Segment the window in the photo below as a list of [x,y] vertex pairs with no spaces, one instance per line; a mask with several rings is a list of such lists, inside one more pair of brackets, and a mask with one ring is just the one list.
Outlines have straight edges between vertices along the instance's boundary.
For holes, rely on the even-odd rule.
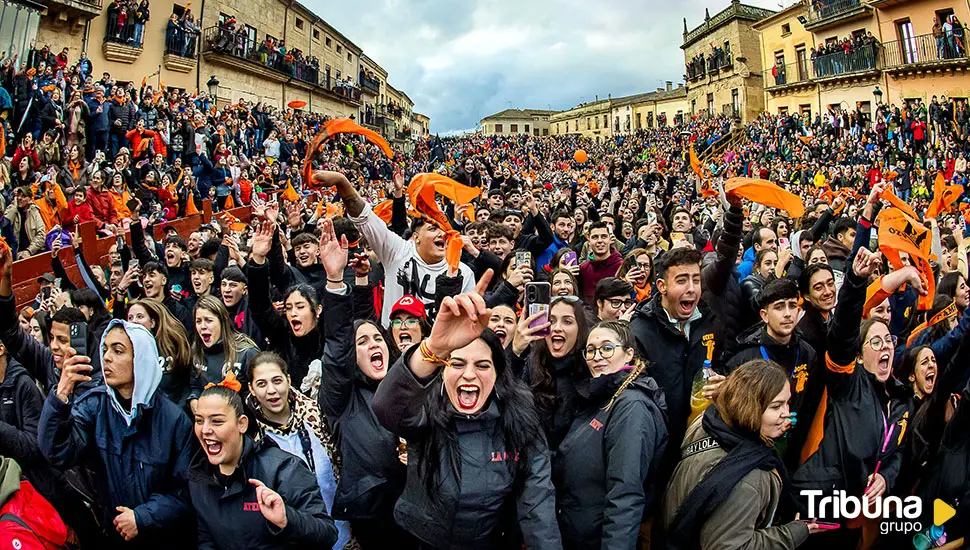
[[518,125],[516,124],[511,124],[510,127],[510,133],[514,134],[517,133],[518,133]]
[[636,113],[635,122],[636,126],[634,127],[637,129],[641,129],[641,113]]
[[707,93],[707,109],[708,115],[715,115],[714,97],[713,93]]
[[604,128],[607,128],[608,126],[608,115],[603,115],[603,124]]
[[335,71],[335,77],[336,79],[340,79],[341,77],[341,72],[339,69]]
[[347,60],[348,62],[352,62],[352,55],[353,54],[349,53],[347,55]]
[[267,33],[265,36],[265,40],[268,41],[272,40],[274,43],[279,41],[278,40],[278,39]]
[[811,105],[809,104],[803,104],[799,105],[799,110],[802,115],[806,116],[811,117]]
[[543,129],[542,131],[542,135],[544,136],[548,136],[549,134],[549,130],[547,129]]
[[336,52],[339,54],[343,53],[342,52],[342,46],[338,44],[336,47]]
[[[578,133],[579,123],[578,125],[579,121],[578,119],[574,121],[574,131],[577,131]],[[567,132],[568,130],[568,122],[567,124]]]
[[496,134],[500,134],[503,133],[503,125],[501,124],[495,124],[494,126],[494,130]]
[[221,26],[228,20],[233,18],[233,17],[227,14],[220,12],[219,17],[219,25]]
[[313,40],[319,42],[320,34],[318,29],[313,29],[312,32],[312,36]]
[[[589,116],[588,118],[587,116],[586,121],[585,129],[588,130],[592,128]],[[598,123],[597,126],[598,128]]]
[[330,37],[326,37],[325,42],[325,44],[327,48],[331,48],[332,46],[332,42]]
[[782,51],[776,51],[774,55],[775,57],[775,65],[780,67],[784,66],[785,62],[784,52]]
[[778,109],[778,114],[781,115],[787,115],[789,111],[789,110],[788,106],[779,106]]
[[181,19],[184,14],[185,10],[185,7],[178,4],[173,4],[173,13]]
[[530,133],[530,126],[529,124],[525,124],[524,127],[524,131],[526,134]]
[[798,45],[796,48],[796,57],[799,82],[808,78],[808,73],[807,69],[808,65],[808,58],[805,45]]
[[791,34],[791,25],[789,24],[783,24],[781,27],[782,36],[785,36]]
[[918,55],[916,39],[913,26],[909,19],[905,19],[896,22],[897,34],[900,44],[900,52],[903,58],[902,61],[906,63],[913,63],[919,60]]
[[304,30],[304,22],[301,18],[297,17],[295,20],[295,24],[296,28],[300,30]]
[[257,39],[257,32],[255,28],[250,25],[246,25],[245,27],[247,39],[247,44],[251,47],[255,47]]
[[732,98],[732,103],[733,115],[736,117],[740,116],[740,102],[739,89],[735,88],[731,90]]
[[600,128],[599,117],[595,117],[595,128],[598,129]]

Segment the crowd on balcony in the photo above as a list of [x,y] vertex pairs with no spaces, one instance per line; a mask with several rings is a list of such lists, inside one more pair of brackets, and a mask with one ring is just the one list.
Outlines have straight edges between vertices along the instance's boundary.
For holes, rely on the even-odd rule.
[[932,35],[935,42],[935,46],[936,58],[940,60],[951,59],[966,56],[965,33],[966,30],[962,23],[955,14],[951,14],[941,23],[936,16],[933,20]]
[[859,71],[872,70],[877,68],[879,64],[881,45],[870,31],[866,33],[825,44],[819,44],[817,48],[811,48],[810,57],[815,78],[824,77]]
[[181,16],[173,11],[166,26],[165,45],[165,54],[170,55],[175,55],[188,58],[195,58],[196,49],[201,33],[201,28],[190,9],[186,6]]
[[150,19],[150,9],[148,0],[112,0],[105,10],[106,22],[104,41],[139,48],[143,47],[145,25]]
[[704,77],[708,73],[717,71],[732,64],[732,57],[729,45],[721,46],[712,46],[711,52],[705,55],[704,52],[699,53],[686,64],[686,75],[688,80],[692,80]]

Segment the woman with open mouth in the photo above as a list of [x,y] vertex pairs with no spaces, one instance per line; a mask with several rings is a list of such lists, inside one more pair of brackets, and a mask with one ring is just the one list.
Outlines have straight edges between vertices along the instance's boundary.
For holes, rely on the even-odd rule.
[[555,451],[575,417],[576,383],[589,376],[583,356],[582,342],[587,341],[589,323],[586,311],[581,301],[575,296],[553,297],[548,314],[548,323],[534,324],[540,320],[538,316],[520,318],[511,345],[510,363],[513,369],[531,388],[536,406],[551,449]]
[[[668,440],[663,392],[652,377],[644,373],[645,365],[636,355],[635,345],[627,322],[606,321],[597,324],[589,334],[584,353],[590,376],[577,384],[578,413],[553,459],[553,480],[557,490],[558,517],[565,548],[635,548],[640,525],[652,509],[657,494],[664,486],[655,487],[659,464]],[[625,511],[605,521],[605,515],[616,510]]]
[[[545,439],[529,392],[507,366],[504,349],[496,336],[486,328],[490,314],[482,297],[491,275],[489,270],[473,292],[444,299],[429,338],[408,350],[389,372],[374,396],[374,410],[384,426],[408,441],[407,487],[393,510],[396,522],[431,549],[521,549],[524,543],[530,549],[563,548],[555,518],[554,494]],[[522,538],[512,534],[521,531]]]
[[[217,385],[211,385],[202,392],[194,413],[194,432],[202,448],[192,460],[189,472],[188,492],[196,514],[200,547],[246,549],[331,548],[338,539],[338,530],[328,513],[314,475],[300,458],[280,448],[272,437],[263,437],[257,442],[247,435],[251,421],[245,414],[242,400],[238,394],[239,383],[231,376]],[[258,511],[263,519],[253,514]]]
[[245,372],[251,358],[259,352],[255,343],[246,335],[238,331],[230,319],[227,309],[219,299],[210,295],[200,297],[196,305],[194,314],[195,322],[192,338],[192,358],[195,368],[188,399],[190,406],[194,411],[195,402],[206,385],[223,379],[230,372],[241,381],[245,381]]
[[[261,352],[252,359],[247,372],[249,394],[246,400],[247,410],[251,411],[260,431],[256,437],[257,443],[261,436],[270,438],[282,449],[300,458],[315,475],[328,514],[333,515],[333,506],[339,472],[337,449],[333,443],[331,431],[321,414],[317,403],[292,388],[285,362],[275,352]],[[341,550],[350,541],[350,525],[345,521],[337,521],[338,538],[332,549]]]
[[[900,447],[913,412],[913,391],[892,375],[896,339],[885,321],[878,318],[862,319],[868,277],[878,262],[878,256],[865,248],[860,248],[846,274],[828,332],[824,379],[827,393],[826,410],[823,423],[814,422],[801,453],[803,463],[791,476],[796,495],[805,490],[844,491],[851,496],[872,500],[893,490],[903,458]],[[840,529],[823,534],[818,542],[840,547],[851,547],[861,536],[860,524],[850,520]],[[926,294],[920,287],[917,292]]]
[[488,324],[488,328],[494,332],[502,344],[503,348],[508,348],[511,344],[516,329],[517,321],[515,310],[510,306],[506,304],[502,304],[491,307],[491,313]]
[[[246,273],[249,284],[249,313],[269,342],[268,350],[277,352],[287,363],[295,388],[307,395],[315,397],[320,378],[319,360],[324,354],[324,324],[321,319],[324,309],[316,289],[309,284],[303,283],[291,286],[284,294],[284,310],[282,314],[275,309],[270,298],[270,262],[266,261],[273,246],[274,234],[277,230],[275,225],[265,222],[254,234],[250,259],[246,267]],[[337,281],[343,285],[343,267],[338,271],[331,256],[325,256],[322,245],[319,252],[329,281]],[[327,218],[322,225],[322,231],[333,235],[333,222]],[[346,324],[352,316],[348,315],[339,320]]]
[[431,332],[424,304],[421,300],[411,295],[404,295],[393,305],[390,315],[390,332],[397,349],[402,352],[412,345],[418,342]]

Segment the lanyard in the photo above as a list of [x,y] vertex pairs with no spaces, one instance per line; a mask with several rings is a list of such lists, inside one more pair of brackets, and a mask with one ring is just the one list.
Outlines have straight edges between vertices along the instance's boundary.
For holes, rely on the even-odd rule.
[[[794,377],[795,371],[798,367],[800,358],[800,347],[796,349],[795,363],[789,375],[789,379],[790,378]],[[772,361],[768,353],[766,348],[762,345],[760,348],[761,354],[764,360],[768,361]]]

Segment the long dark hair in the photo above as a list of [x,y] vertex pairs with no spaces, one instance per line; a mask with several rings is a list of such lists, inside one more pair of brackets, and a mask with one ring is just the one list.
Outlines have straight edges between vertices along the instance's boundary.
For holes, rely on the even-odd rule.
[[[552,367],[553,359],[544,338],[532,344],[530,361],[531,373],[529,384],[533,394],[536,408],[541,418],[548,424],[555,412],[559,401],[556,372]],[[558,299],[554,297],[551,303],[550,310],[561,302],[570,305],[573,309],[578,328],[578,332],[574,349],[562,360],[573,361],[573,368],[567,372],[567,376],[576,376],[586,368],[583,353],[584,345],[587,340],[590,330],[585,310],[581,302]]]
[[75,307],[84,306],[91,308],[92,312],[91,318],[87,321],[88,325],[92,328],[107,324],[111,319],[111,315],[107,310],[103,301],[94,290],[86,287],[71,291],[71,299]]
[[[505,352],[500,340],[491,330],[486,328],[479,337],[490,349],[497,378],[492,393],[482,410],[486,410],[492,400],[496,400],[500,411],[499,427],[503,437],[504,450],[509,456],[506,462],[510,473],[516,480],[527,473],[532,453],[541,451],[545,444],[545,439],[532,397],[527,387],[508,368]],[[417,465],[419,477],[423,480],[426,493],[435,504],[441,504],[437,497],[440,493],[442,453],[446,456],[453,474],[457,480],[461,481],[461,452],[455,429],[453,408],[445,392],[431,391],[425,404],[430,420],[431,428],[429,436],[422,441],[420,446],[421,458]]]
[[[379,323],[372,319],[359,319],[354,321],[353,326],[353,335],[351,344],[356,350],[357,333],[361,326],[367,324],[373,326],[381,336],[387,346],[389,356],[385,362],[386,368],[389,368],[395,364],[400,356],[400,352],[389,333]],[[376,387],[379,382],[371,379],[364,375],[356,363],[356,354],[354,355],[355,373],[354,377],[356,381],[366,386]]]

